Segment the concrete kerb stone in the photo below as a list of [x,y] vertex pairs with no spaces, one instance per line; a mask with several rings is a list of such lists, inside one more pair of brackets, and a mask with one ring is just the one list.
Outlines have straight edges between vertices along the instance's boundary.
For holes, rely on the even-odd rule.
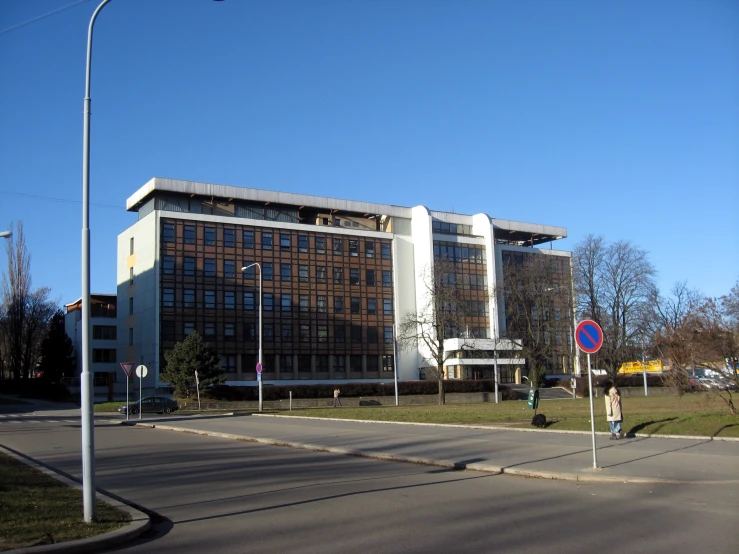
[[[63,542],[54,544],[42,545],[6,551],[12,554],[40,554],[45,553],[66,554],[91,552],[130,541],[134,539],[150,528],[151,523],[149,516],[141,511],[96,490],[96,498],[101,500],[114,507],[128,513],[131,517],[131,523],[113,531],[84,539]],[[36,469],[68,486],[82,490],[81,484],[60,474],[30,458],[21,456],[1,445],[0,450],[14,459]]]
[[[211,431],[190,429],[168,425],[148,424],[133,424],[133,426],[151,428],[247,442],[251,442],[273,446],[287,447],[319,452],[324,452],[387,461],[416,464],[455,470],[466,470],[520,477],[581,482],[650,484],[710,485],[737,484],[734,480],[709,482],[699,481],[673,480],[649,477],[633,477],[618,475],[597,474],[592,468],[584,469],[582,473],[544,471],[502,467],[484,463],[468,463],[421,457],[415,457],[345,448],[294,442]],[[480,429],[490,429],[485,426]]]

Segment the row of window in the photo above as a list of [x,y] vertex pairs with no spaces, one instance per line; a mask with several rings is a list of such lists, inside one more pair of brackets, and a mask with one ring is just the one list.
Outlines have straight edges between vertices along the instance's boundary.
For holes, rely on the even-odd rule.
[[[275,280],[275,269],[279,269],[279,277],[281,281],[292,281],[296,276],[298,282],[310,282],[310,265],[298,265],[297,275],[294,271],[294,266],[288,263],[276,264],[269,262],[261,262],[262,280],[267,281]],[[350,285],[359,287],[361,278],[361,270],[357,268],[349,268],[348,275],[343,267],[332,267],[331,277],[333,284],[343,284],[346,276]],[[203,263],[203,276],[208,277],[214,277],[218,276],[216,260],[212,258],[204,258]],[[184,276],[196,276],[196,257],[184,257],[182,271]],[[162,274],[167,275],[175,275],[175,256],[165,255],[162,262]],[[236,260],[223,260],[222,269],[222,275],[227,278],[236,278]],[[315,266],[315,283],[327,283],[329,279],[329,268],[325,266]],[[368,286],[377,286],[378,271],[373,269],[366,269],[364,282]],[[382,286],[387,287],[392,287],[392,271],[383,269],[380,273]],[[258,276],[256,266],[251,266],[243,272],[244,279],[253,280]],[[244,261],[242,267],[249,267],[252,262]]]
[[[331,370],[339,373],[346,372],[346,356],[334,356],[331,364],[329,355],[314,354],[297,355],[297,372],[311,372],[313,364],[312,357],[315,361],[315,371],[320,372],[327,372]],[[293,355],[289,354],[269,355],[264,358],[263,366],[267,372],[273,371],[278,366],[281,373],[289,373],[295,370]],[[378,356],[370,355],[349,355],[349,371],[356,372],[362,372],[363,357],[367,372],[379,372],[379,361]],[[221,357],[221,365],[226,373],[236,373],[236,355],[226,355]],[[382,371],[389,372],[394,371],[394,355],[382,355]]]
[[[294,247],[292,234],[267,231],[261,231],[259,245],[262,250],[268,250],[279,249],[283,251],[292,251]],[[344,247],[345,239],[349,243],[347,251],[351,257],[360,257],[360,243],[359,239],[346,239],[340,237],[331,237],[331,252],[335,255],[343,255],[345,251]],[[162,243],[174,243],[176,239],[176,227],[174,223],[162,223]],[[215,246],[217,242],[217,227],[204,227],[203,232],[203,243],[207,246]],[[226,247],[236,247],[236,229],[222,228],[222,244]],[[254,230],[242,230],[242,248],[247,249],[254,249],[256,244]],[[183,225],[183,240],[185,244],[196,244],[196,225]],[[327,237],[314,236],[314,253],[319,254],[326,254],[329,250]],[[297,252],[308,253],[310,249],[309,235],[297,235]],[[364,256],[373,259],[376,255],[376,241],[364,240]],[[391,244],[382,242],[380,246],[380,255],[382,259],[391,259]]]
[[[387,326],[381,327],[353,325],[348,326],[349,332],[347,336],[347,325],[337,324],[332,326],[303,324],[295,325],[288,323],[279,324],[263,323],[263,342],[292,342],[295,337],[302,343],[326,343],[330,340],[334,343],[344,343],[348,341],[353,344],[379,344],[381,339],[384,344],[393,344],[393,326]],[[258,337],[258,330],[256,322],[244,323],[243,340],[249,342],[255,342]],[[226,321],[223,325],[223,340],[236,340],[236,323]],[[165,322],[162,326],[162,339],[167,340],[175,340],[174,322]],[[214,337],[217,333],[217,322],[205,322],[202,329],[204,337]],[[183,322],[183,334],[187,336],[196,330],[196,322]]]
[[486,252],[485,248],[479,246],[463,245],[456,243],[448,243],[435,241],[433,248],[435,259],[447,260],[454,263],[482,264],[486,262]]
[[[319,313],[328,313],[328,296],[324,295],[315,296],[315,305],[311,307],[311,295],[302,295],[263,293],[263,310],[268,312],[275,311],[290,312],[294,310],[307,313],[313,310]],[[207,309],[223,308],[229,310],[236,310],[236,291],[222,291],[222,304],[216,304],[216,290],[204,290],[202,303],[197,303],[195,289],[184,289],[182,296],[182,308],[194,308],[201,307]],[[258,293],[254,291],[243,292],[243,310],[252,311],[258,309]],[[163,288],[162,293],[162,307],[176,307],[176,302],[175,288]],[[365,298],[365,308],[367,314],[374,315],[378,313],[378,298]],[[344,296],[333,296],[333,313],[344,313],[346,307]],[[357,297],[350,297],[348,308],[353,315],[361,313],[362,298]],[[393,303],[392,298],[381,298],[382,313],[386,315],[393,315]],[[293,305],[293,300],[297,300],[297,305]]]

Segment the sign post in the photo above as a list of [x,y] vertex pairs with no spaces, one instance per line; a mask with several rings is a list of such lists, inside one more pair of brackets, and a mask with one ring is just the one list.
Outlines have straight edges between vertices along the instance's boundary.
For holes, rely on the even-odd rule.
[[120,364],[127,378],[126,381],[126,420],[129,421],[129,380],[135,364],[134,362],[121,362]]
[[593,400],[593,392],[592,373],[590,357],[590,353],[595,353],[601,348],[603,341],[603,333],[601,328],[595,321],[589,320],[583,320],[577,326],[575,336],[578,347],[587,354],[588,375],[589,383],[589,399],[591,423],[592,448],[593,452],[593,468],[598,469],[597,461],[595,433],[595,426]]
[[262,376],[263,366],[261,361],[256,364],[256,369],[258,384],[258,401],[259,411],[261,412],[263,408],[262,384]]
[[143,378],[147,375],[148,371],[147,367],[143,365],[139,365],[136,369],[136,375],[140,378],[139,385],[139,391],[140,395],[139,404],[139,418],[141,421],[143,409],[142,398],[142,382]]

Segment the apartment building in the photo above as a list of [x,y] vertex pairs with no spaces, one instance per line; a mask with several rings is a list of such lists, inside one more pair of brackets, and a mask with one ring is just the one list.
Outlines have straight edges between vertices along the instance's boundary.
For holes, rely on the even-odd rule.
[[[488,378],[494,363],[503,368],[503,381],[521,379],[527,361],[516,356],[516,342],[505,337],[506,321],[492,286],[502,277],[503,257],[517,254],[554,256],[569,268],[570,253],[540,247],[567,236],[564,228],[494,219],[483,213],[468,215],[428,210],[425,206],[408,207],[177,180],[153,178],[127,199],[127,209],[138,214],[138,221],[118,236],[118,360],[141,363],[149,367],[148,387],[162,386],[159,376],[164,367],[164,353],[195,330],[219,353],[230,385],[254,385],[260,330],[258,319],[260,292],[262,304],[263,381],[267,384],[373,381],[412,380],[423,378],[430,362],[424,349],[399,350],[395,340],[402,316],[425,304],[422,280],[437,259],[452,260],[458,269],[470,310],[462,337],[448,341],[447,351],[460,351],[445,364],[446,378]],[[473,355],[460,343],[474,335]],[[259,263],[242,273],[240,268]]]

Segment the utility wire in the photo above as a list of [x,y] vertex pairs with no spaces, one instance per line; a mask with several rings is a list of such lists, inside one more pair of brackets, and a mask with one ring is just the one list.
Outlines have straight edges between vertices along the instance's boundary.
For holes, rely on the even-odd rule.
[[78,5],[84,3],[91,1],[89,0],[78,0],[74,2],[33,18],[24,22],[15,25],[4,29],[0,30],[0,35],[1,35],[14,30],[25,26],[40,20],[56,14]]

